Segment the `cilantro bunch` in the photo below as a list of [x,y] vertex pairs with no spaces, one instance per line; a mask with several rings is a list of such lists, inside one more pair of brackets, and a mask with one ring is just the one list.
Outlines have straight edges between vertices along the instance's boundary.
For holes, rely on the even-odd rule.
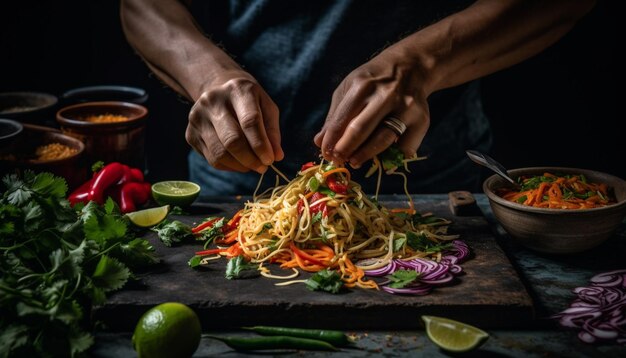
[[105,302],[107,293],[121,288],[132,276],[131,270],[158,262],[150,242],[135,236],[116,204],[110,199],[102,206],[92,202],[72,208],[66,199],[67,185],[64,179],[48,173],[25,172],[23,176],[8,175],[3,178],[0,188],[0,356],[69,356],[80,356],[93,344],[92,325],[90,314],[92,307]]

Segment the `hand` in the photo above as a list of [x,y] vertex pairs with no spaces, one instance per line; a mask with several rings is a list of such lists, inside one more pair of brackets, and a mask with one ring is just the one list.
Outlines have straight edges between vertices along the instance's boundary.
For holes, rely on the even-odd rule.
[[[358,168],[366,161],[383,151],[396,141],[406,157],[414,156],[428,129],[430,122],[427,94],[423,85],[423,72],[415,64],[405,60],[399,48],[389,48],[348,75],[334,92],[329,112],[322,130],[314,137],[315,144],[321,148],[324,158],[339,163],[349,162],[351,166]],[[400,119],[406,126],[406,130],[401,136],[382,123],[390,116]]]
[[243,71],[230,71],[216,77],[204,90],[191,109],[186,134],[186,140],[195,150],[202,154],[213,167],[223,170],[245,172],[251,170],[261,173],[265,172],[270,164],[283,159],[284,155],[280,145],[279,111],[276,105],[251,75]]

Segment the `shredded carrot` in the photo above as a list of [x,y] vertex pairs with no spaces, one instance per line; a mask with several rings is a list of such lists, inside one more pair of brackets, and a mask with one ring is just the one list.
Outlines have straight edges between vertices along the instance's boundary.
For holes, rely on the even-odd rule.
[[516,191],[510,188],[502,188],[497,191],[498,195],[507,200],[534,207],[558,209],[583,209],[601,207],[617,202],[615,198],[610,191],[610,189],[606,183],[595,183],[589,182],[581,175],[559,175],[552,173],[545,173],[542,175],[521,177],[519,180],[522,186],[522,190]]

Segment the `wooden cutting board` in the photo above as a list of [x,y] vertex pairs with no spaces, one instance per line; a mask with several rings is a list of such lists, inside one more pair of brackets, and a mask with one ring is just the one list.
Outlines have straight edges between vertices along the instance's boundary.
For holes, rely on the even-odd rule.
[[[234,280],[224,279],[226,259],[215,261],[206,269],[193,270],[186,263],[201,246],[197,243],[168,248],[159,241],[154,232],[146,237],[153,243],[162,262],[150,271],[140,274],[140,285],[134,284],[112,294],[105,305],[94,309],[94,316],[112,330],[131,331],[141,315],[152,306],[168,301],[177,301],[189,305],[199,314],[204,328],[234,328],[253,325],[277,325],[347,329],[412,329],[421,327],[420,316],[425,314],[444,316],[486,328],[518,328],[529,326],[535,316],[532,301],[516,271],[500,247],[483,216],[454,216],[447,195],[415,196],[416,209],[420,212],[430,212],[453,220],[449,232],[458,234],[470,246],[472,254],[462,265],[464,272],[450,286],[436,288],[427,296],[402,296],[374,290],[354,289],[337,295],[321,292],[312,292],[300,284],[280,287],[273,285],[278,281],[262,277]],[[197,223],[207,216],[232,214],[242,207],[243,201],[221,201],[215,203],[195,206],[193,215],[174,217],[189,224]],[[380,197],[381,203],[389,207],[403,207],[404,199],[400,196]]]

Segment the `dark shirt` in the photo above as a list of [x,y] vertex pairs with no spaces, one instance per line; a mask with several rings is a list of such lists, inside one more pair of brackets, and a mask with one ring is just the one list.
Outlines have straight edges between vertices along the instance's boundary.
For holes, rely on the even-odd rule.
[[[207,35],[255,77],[279,107],[282,143],[286,159],[274,165],[292,178],[303,163],[318,160],[320,152],[313,142],[313,137],[322,128],[329,106],[333,91],[345,76],[391,44],[440,19],[469,5],[470,1],[318,1],[259,0],[255,1],[214,1],[196,2],[192,10]],[[434,93],[429,98],[431,126],[417,154],[429,159],[410,164],[409,188],[412,193],[441,192],[464,189],[474,191],[479,189],[479,170],[466,158],[465,149],[489,150],[491,136],[487,119],[483,113],[479,87],[476,82]],[[252,194],[259,178],[257,173],[236,173],[219,171],[209,166],[204,158],[193,151],[189,157],[190,179],[203,185],[203,195]],[[395,176],[383,179],[381,193],[402,193],[402,178]],[[362,175],[370,164],[366,163],[353,177],[363,185],[365,192],[373,193],[375,179],[364,179]],[[268,186],[274,181],[273,175],[269,175]]]

